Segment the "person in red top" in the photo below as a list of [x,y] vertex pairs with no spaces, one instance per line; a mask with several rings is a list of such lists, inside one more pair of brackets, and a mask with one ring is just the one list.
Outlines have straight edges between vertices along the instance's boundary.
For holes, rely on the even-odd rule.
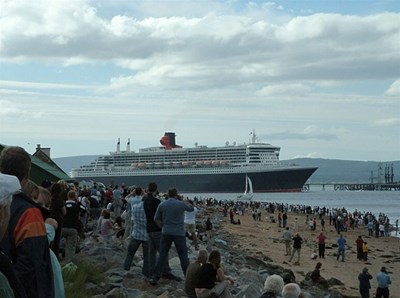
[[361,235],[359,236],[358,237],[355,242],[357,247],[357,259],[359,260],[363,260],[363,246],[364,240],[363,240]]
[[325,243],[327,238],[322,231],[317,238],[318,242],[319,254],[319,258],[324,258],[325,254]]
[[113,193],[111,188],[107,188],[107,191],[105,193],[105,199],[104,206],[102,206],[106,208],[109,202],[110,203],[112,201],[113,197]]

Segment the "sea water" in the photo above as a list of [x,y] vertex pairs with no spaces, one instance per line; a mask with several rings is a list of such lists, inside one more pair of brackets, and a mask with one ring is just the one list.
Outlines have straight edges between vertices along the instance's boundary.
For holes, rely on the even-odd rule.
[[[376,216],[382,213],[388,216],[391,224],[395,225],[396,220],[400,220],[400,191],[338,191],[328,188],[326,190],[314,189],[311,187],[309,191],[294,193],[255,193],[253,197],[252,201],[273,202],[288,204],[299,204],[313,207],[316,206],[331,208],[345,208],[348,212],[361,211],[362,213],[371,212]],[[191,198],[196,196],[200,198],[214,198],[220,200],[235,200],[239,194],[231,193],[199,193],[195,194],[183,194]]]

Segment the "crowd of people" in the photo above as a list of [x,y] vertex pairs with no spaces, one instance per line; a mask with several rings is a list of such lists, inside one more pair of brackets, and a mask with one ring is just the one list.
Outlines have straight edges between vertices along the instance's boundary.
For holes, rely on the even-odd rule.
[[[189,297],[233,297],[229,288],[236,280],[228,275],[221,264],[221,253],[208,245],[207,250],[199,250],[199,241],[205,240],[212,244],[213,226],[209,217],[200,229],[196,224],[196,213],[204,206],[216,206],[225,216],[229,215],[231,224],[240,224],[240,219],[235,219],[235,215],[242,215],[250,209],[255,223],[262,220],[261,211],[265,210],[272,214],[278,210],[278,225],[286,229],[282,236],[285,242],[286,255],[290,257],[290,262],[297,253],[296,264],[300,264],[301,247],[304,241],[298,230],[297,217],[293,224],[293,236],[288,225],[287,212],[314,214],[315,218],[309,219],[311,229],[316,229],[316,218],[322,219],[329,215],[329,223],[334,225],[339,234],[337,259],[345,260],[345,247],[346,241],[341,232],[362,222],[370,228],[370,222],[379,224],[377,237],[387,236],[386,229],[388,218],[381,214],[376,218],[371,214],[350,213],[342,209],[313,208],[305,206],[254,202],[220,201],[213,199],[184,199],[175,188],[170,188],[165,196],[160,196],[156,183],[151,182],[145,188],[117,186],[103,188],[95,184],[92,188],[81,188],[77,182],[71,184],[61,181],[54,183],[44,182],[39,186],[29,180],[31,165],[30,155],[21,147],[6,147],[0,155],[0,297],[65,297],[61,265],[73,261],[80,247],[80,239],[88,235],[105,239],[128,238],[127,253],[122,265],[125,270],[130,270],[137,250],[142,246],[142,273],[151,285],[157,286],[161,278],[181,281],[179,277],[172,274],[169,264],[169,253],[172,243],[176,248],[185,282],[185,291]],[[301,289],[297,284],[284,282],[281,276],[273,275],[266,278],[264,291],[261,297],[302,297]],[[378,288],[376,297],[388,297],[390,280],[386,267],[377,274]],[[368,297],[371,276],[366,268],[359,275],[361,297]],[[357,246],[357,259],[368,260],[368,246],[361,236],[355,242]],[[189,263],[187,240],[189,236],[199,258],[193,263]],[[318,258],[324,258],[325,235],[321,232],[317,239],[319,250]],[[318,263],[311,277],[316,282],[322,278],[320,274],[321,263]]]

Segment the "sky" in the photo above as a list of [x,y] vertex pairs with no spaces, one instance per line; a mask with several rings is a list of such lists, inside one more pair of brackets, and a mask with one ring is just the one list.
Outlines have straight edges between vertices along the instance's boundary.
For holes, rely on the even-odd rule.
[[194,0],[135,1],[47,0],[0,0],[0,144],[24,147],[30,153],[34,153],[37,144],[51,148],[51,157],[106,154],[115,150],[118,137],[123,150],[129,138],[132,150],[159,145],[160,137],[167,131],[176,132],[178,144],[188,148],[195,145],[223,146],[226,142],[240,144],[249,143],[251,131],[255,130],[258,142],[268,143],[281,147],[280,159],[303,157],[354,160],[387,161],[400,160],[400,5],[397,0],[361,1],[357,0],[249,1],[230,0],[222,1]]

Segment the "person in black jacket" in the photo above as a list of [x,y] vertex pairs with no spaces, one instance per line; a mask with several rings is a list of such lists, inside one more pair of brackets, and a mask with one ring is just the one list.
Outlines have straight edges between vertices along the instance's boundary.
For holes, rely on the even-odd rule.
[[[147,228],[149,243],[148,241],[149,251],[149,273],[151,277],[153,275],[156,263],[156,255],[160,252],[161,234],[161,229],[154,220],[154,218],[158,205],[162,202],[157,198],[158,190],[157,183],[151,182],[148,186],[146,195],[143,198],[143,204],[146,215],[147,223]],[[168,278],[174,279],[175,277],[172,275],[170,266],[169,265],[169,258],[167,257],[163,267],[163,271],[162,276]]]
[[[10,217],[10,207],[13,194],[20,190],[21,188],[20,184],[17,178],[14,176],[2,174],[0,172],[0,240],[2,239],[7,228]],[[27,297],[23,286],[16,276],[14,271],[10,259],[0,250],[0,289],[2,290],[2,294],[8,297],[13,297],[13,295],[18,298],[22,297],[23,298]]]
[[291,240],[293,240],[293,247],[292,254],[289,260],[289,262],[291,262],[296,252],[297,252],[297,262],[295,262],[295,265],[299,265],[300,263],[300,258],[301,246],[303,242],[303,239],[301,238],[299,233],[296,233],[295,237]]
[[[53,273],[51,264],[48,240],[44,221],[48,215],[46,210],[34,202],[22,192],[13,195],[13,199],[11,205],[11,213],[9,224],[5,234],[0,244],[3,251],[12,261],[14,270],[18,279],[23,282],[23,286],[28,297],[33,298],[45,297],[52,298],[55,296],[54,291]],[[7,147],[0,153],[0,173],[11,175],[17,176],[23,191],[27,185],[30,176],[31,160],[29,155],[22,147]]]
[[359,275],[358,277],[359,281],[359,289],[361,296],[361,298],[369,298],[369,291],[371,287],[370,282],[370,281],[373,277],[369,274],[368,270],[369,269],[365,267]]
[[81,208],[81,204],[77,201],[76,192],[72,190],[68,192],[68,199],[65,204],[66,210],[66,214],[63,220],[63,226],[62,230],[61,235],[65,240],[65,260],[67,263],[72,261],[75,254],[78,243],[78,236],[82,227],[80,219]]

